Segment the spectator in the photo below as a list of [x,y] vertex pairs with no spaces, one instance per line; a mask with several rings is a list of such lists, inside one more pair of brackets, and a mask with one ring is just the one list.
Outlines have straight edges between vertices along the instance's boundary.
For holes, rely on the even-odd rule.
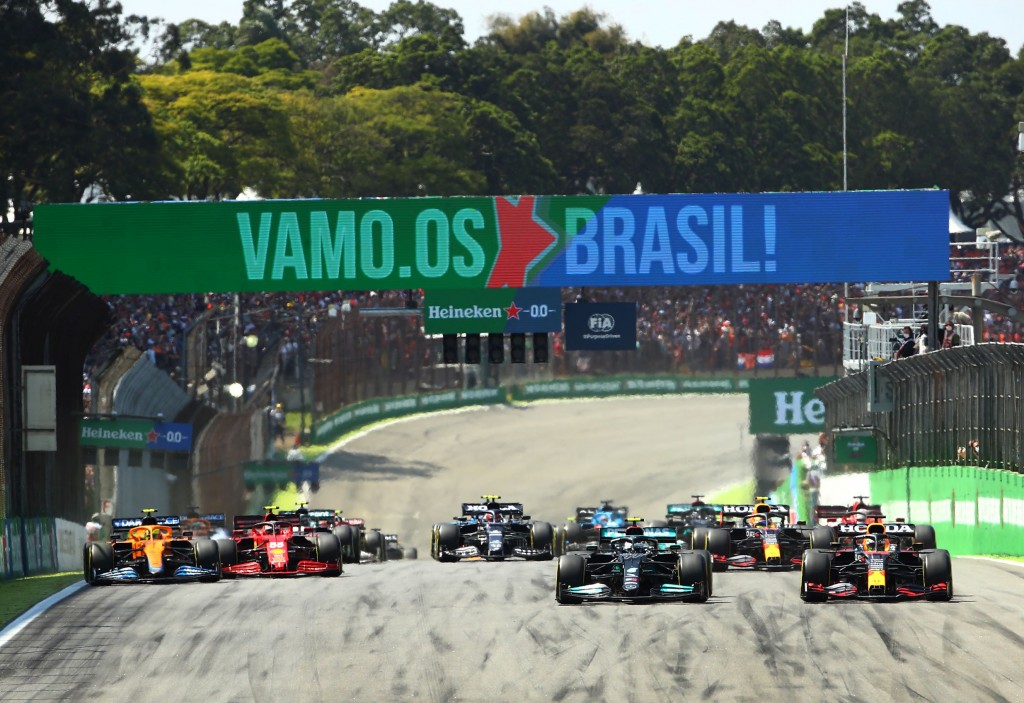
[[279,402],[275,405],[270,414],[273,436],[276,444],[283,444],[285,432],[285,412],[283,408],[283,404]]
[[916,354],[917,350],[912,328],[906,325],[898,337],[900,345],[896,354],[897,359],[907,358]]

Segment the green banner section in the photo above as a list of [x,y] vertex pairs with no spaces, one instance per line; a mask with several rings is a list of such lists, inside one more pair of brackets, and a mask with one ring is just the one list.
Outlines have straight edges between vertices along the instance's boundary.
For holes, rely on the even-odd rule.
[[282,484],[290,482],[293,476],[294,466],[292,462],[282,461],[260,461],[258,462],[248,462],[243,465],[243,476],[245,483],[250,485],[259,483]]
[[714,393],[746,392],[749,381],[745,379],[721,378],[700,379],[696,378],[654,377],[610,377],[599,379],[580,379],[548,381],[522,384],[512,387],[511,394],[514,400],[526,401],[553,398],[592,397],[641,394]]
[[327,443],[355,429],[383,420],[417,413],[444,410],[471,405],[489,404],[506,402],[507,389],[503,387],[459,390],[366,401],[353,404],[329,416],[315,425],[313,429],[313,441],[317,444]]
[[882,505],[884,513],[892,517],[905,517],[911,523],[932,524],[936,530],[938,546],[955,554],[969,555],[987,554],[1024,556],[1024,475],[1007,471],[964,466],[916,467],[868,473],[871,501]]
[[80,433],[80,444],[84,446],[99,446],[142,449],[146,448],[150,434],[153,430],[154,421],[142,419],[90,419],[86,418],[81,420]]
[[819,432],[824,429],[825,408],[824,403],[812,394],[815,389],[835,380],[837,377],[750,379],[749,383],[750,407],[749,433],[754,434],[803,434]]
[[852,433],[833,433],[836,464],[853,464],[878,465],[878,450],[877,439],[872,432],[856,432]]

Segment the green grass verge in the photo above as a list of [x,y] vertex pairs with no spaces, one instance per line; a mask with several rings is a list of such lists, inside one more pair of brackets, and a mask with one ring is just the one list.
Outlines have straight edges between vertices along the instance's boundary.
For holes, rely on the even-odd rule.
[[734,485],[707,497],[704,500],[709,503],[726,504],[748,504],[753,500],[755,488],[755,482],[753,478],[748,481]]
[[0,580],[0,628],[4,627],[37,603],[70,585],[83,579],[82,572],[65,572],[61,573],[39,575],[7,580]]

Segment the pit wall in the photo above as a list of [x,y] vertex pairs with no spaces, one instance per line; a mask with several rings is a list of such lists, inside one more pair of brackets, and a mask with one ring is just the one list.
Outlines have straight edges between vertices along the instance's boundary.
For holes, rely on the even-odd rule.
[[916,467],[828,477],[822,481],[821,504],[849,504],[855,495],[869,495],[871,503],[880,503],[886,515],[893,518],[904,517],[909,522],[935,526],[939,548],[948,549],[952,555],[993,555],[1024,556],[1024,475],[1014,472],[970,466],[942,466],[938,467]]

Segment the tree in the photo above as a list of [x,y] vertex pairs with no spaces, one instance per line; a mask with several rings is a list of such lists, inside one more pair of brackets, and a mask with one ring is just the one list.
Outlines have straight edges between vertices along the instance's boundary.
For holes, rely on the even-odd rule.
[[[0,7],[0,97],[0,201],[13,203],[22,219],[35,203],[45,201],[78,202],[88,187],[97,186],[113,198],[145,198],[160,190],[151,165],[160,161],[158,141],[133,75],[136,55],[124,47],[131,38],[119,5],[99,2],[89,6],[72,0],[3,0]],[[6,218],[7,207],[1,207],[0,216]]]

